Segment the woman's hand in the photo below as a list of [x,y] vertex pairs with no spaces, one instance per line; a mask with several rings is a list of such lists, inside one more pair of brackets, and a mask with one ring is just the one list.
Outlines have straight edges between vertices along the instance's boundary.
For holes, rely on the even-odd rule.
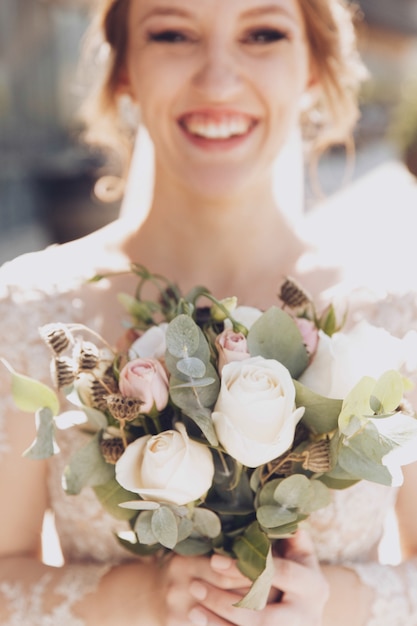
[[286,626],[321,626],[324,607],[328,598],[328,585],[321,571],[311,540],[305,532],[299,530],[294,536],[282,542],[282,556],[274,557],[275,573],[269,604],[261,612],[232,606],[246,594],[251,584],[249,580],[241,574],[232,560],[216,555],[210,559],[173,557],[168,569],[167,615],[166,626],[267,626],[282,624]]

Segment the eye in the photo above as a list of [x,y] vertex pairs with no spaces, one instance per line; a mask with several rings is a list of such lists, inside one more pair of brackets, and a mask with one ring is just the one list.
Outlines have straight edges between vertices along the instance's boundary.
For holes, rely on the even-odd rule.
[[152,42],[161,43],[174,44],[178,43],[182,43],[190,41],[190,37],[180,31],[167,29],[169,30],[163,30],[159,32],[152,32],[148,33],[148,40]]
[[282,40],[288,39],[288,35],[284,32],[277,29],[269,28],[260,28],[253,30],[246,34],[243,39],[243,43],[265,45],[272,44],[278,42]]

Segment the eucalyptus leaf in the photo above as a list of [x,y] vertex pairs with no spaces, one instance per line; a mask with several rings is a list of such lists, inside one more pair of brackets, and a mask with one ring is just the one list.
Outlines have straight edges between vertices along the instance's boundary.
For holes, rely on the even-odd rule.
[[257,511],[257,518],[260,524],[267,529],[270,528],[274,528],[291,523],[297,520],[297,513],[281,506],[277,505],[267,505],[259,507]]
[[221,522],[218,516],[214,512],[204,508],[199,507],[194,510],[193,518],[194,528],[196,532],[203,536],[210,538],[214,538],[218,536],[221,532]]
[[299,505],[299,510],[302,514],[309,515],[314,512],[329,505],[331,502],[331,494],[329,488],[322,482],[315,479],[310,479],[308,497]]
[[124,520],[128,520],[133,518],[137,514],[136,510],[120,507],[121,504],[135,497],[136,495],[126,490],[113,478],[105,484],[93,486],[93,489],[98,499],[105,510],[117,519]]
[[233,551],[237,558],[237,565],[240,571],[251,580],[254,581],[259,577],[264,570],[266,565],[266,561],[270,547],[270,542],[266,534],[260,527],[258,522],[254,522],[248,526],[243,535],[236,538],[233,544]]
[[199,329],[195,322],[187,314],[181,314],[176,317],[169,323],[166,334],[166,342],[168,351],[174,356],[181,359],[187,357],[193,356],[197,351],[199,345],[200,339]]
[[208,554],[212,551],[212,546],[210,542],[190,537],[186,539],[177,543],[174,549],[175,552],[183,556],[200,556]]
[[134,530],[138,538],[140,543],[147,546],[151,546],[157,544],[159,545],[159,542],[153,531],[152,524],[152,520],[154,511],[144,511],[139,514],[134,526]]
[[151,528],[154,535],[161,545],[172,550],[178,542],[178,522],[176,517],[170,508],[166,506],[161,506],[159,509],[155,510],[152,514]]
[[205,375],[206,371],[206,367],[203,361],[195,357],[187,357],[182,359],[178,360],[176,366],[179,371],[183,374],[191,378],[195,378],[202,379]]
[[275,572],[275,567],[273,561],[272,554],[270,549],[267,555],[266,560],[265,567],[263,571],[253,583],[248,593],[238,602],[233,606],[255,610],[261,610],[265,608],[272,585]]
[[207,387],[212,384],[216,382],[216,379],[208,377],[203,377],[205,378],[200,378],[195,380],[179,383],[171,386],[171,388],[176,390],[181,389],[190,389]]
[[404,386],[403,379],[400,373],[393,370],[391,370],[384,373],[377,381],[370,398],[370,405],[372,410],[376,413],[389,413],[395,411],[402,401],[404,393]]
[[54,439],[54,429],[55,431],[53,412],[48,408],[41,408],[36,411],[37,434],[36,438],[29,448],[24,452],[23,456],[33,459],[47,459],[60,451]]
[[272,505],[276,504],[276,500],[274,498],[274,494],[277,487],[282,481],[284,479],[273,479],[266,482],[259,493],[258,498],[260,506],[268,505]]
[[103,485],[109,482],[114,476],[114,466],[110,464],[106,463],[101,453],[100,444],[101,433],[98,433],[73,454],[68,465],[64,469],[63,481],[66,492],[71,495],[77,495],[84,487],[89,486],[93,487],[99,485]]
[[160,544],[156,543],[152,545],[146,545],[139,542],[133,542],[120,535],[115,535],[118,541],[122,547],[133,554],[140,556],[148,556],[153,554],[160,549]]
[[294,474],[281,481],[274,491],[274,500],[287,508],[301,508],[303,504],[309,497],[310,483],[309,479],[305,476],[301,474]]
[[179,521],[178,526],[178,542],[181,542],[186,540],[192,534],[193,530],[193,524],[191,520],[185,517],[181,517]]
[[309,356],[307,351],[301,334],[295,322],[288,314],[278,307],[273,306],[260,316],[251,327],[248,334],[247,341],[248,349],[251,356],[261,356],[268,359],[274,359],[282,363],[290,372],[293,378],[298,378],[307,367],[309,362]]
[[5,359],[0,359],[4,366],[8,369],[12,376],[12,394],[14,402],[19,409],[26,412],[34,413],[41,408],[49,408],[54,416],[58,414],[59,410],[59,400],[57,394],[48,386],[43,383],[24,375],[17,373]]
[[297,407],[304,406],[305,410],[302,421],[309,429],[312,432],[316,434],[323,434],[332,432],[337,428],[339,415],[342,408],[342,400],[329,398],[319,395],[308,388],[298,381],[294,380],[296,392],[296,403]]

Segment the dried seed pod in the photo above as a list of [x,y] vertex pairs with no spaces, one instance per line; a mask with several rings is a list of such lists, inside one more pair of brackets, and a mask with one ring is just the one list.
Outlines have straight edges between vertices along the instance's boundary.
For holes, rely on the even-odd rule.
[[124,451],[124,447],[122,439],[117,437],[106,439],[102,439],[100,442],[100,447],[103,457],[107,463],[114,464],[117,462],[122,455]]
[[100,353],[98,348],[93,342],[84,341],[80,343],[76,352],[76,359],[78,363],[78,367],[79,371],[93,370],[99,363],[99,357]]
[[122,422],[134,420],[138,415],[143,402],[136,398],[123,396],[120,394],[116,393],[107,395],[106,398],[107,406],[114,418]]
[[303,452],[304,460],[302,465],[304,469],[317,473],[325,473],[331,469],[330,444],[328,437],[312,444]]
[[299,286],[295,280],[290,278],[286,278],[284,282],[281,286],[279,296],[283,303],[288,307],[292,309],[297,309],[303,307],[309,306],[312,302],[311,298],[305,290],[300,286]]
[[107,410],[108,406],[106,398],[110,394],[117,393],[118,389],[117,383],[111,375],[106,375],[101,378],[96,378],[91,381],[90,390],[91,404],[93,407],[103,411]]
[[39,331],[41,337],[47,345],[51,348],[54,353],[58,355],[74,343],[72,335],[65,324],[57,323],[52,323],[41,327]]
[[51,366],[52,371],[51,373],[56,385],[59,389],[71,385],[74,381],[76,377],[76,367],[74,361],[70,357],[62,356],[58,356],[53,359]]

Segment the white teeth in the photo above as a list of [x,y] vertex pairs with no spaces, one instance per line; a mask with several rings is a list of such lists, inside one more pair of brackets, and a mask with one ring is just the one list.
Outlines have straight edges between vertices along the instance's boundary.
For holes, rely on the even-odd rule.
[[227,139],[236,136],[242,135],[247,133],[251,125],[250,119],[245,118],[231,117],[220,121],[216,121],[207,119],[202,119],[202,115],[192,117],[191,116],[184,120],[184,125],[187,130],[194,135],[209,139]]

